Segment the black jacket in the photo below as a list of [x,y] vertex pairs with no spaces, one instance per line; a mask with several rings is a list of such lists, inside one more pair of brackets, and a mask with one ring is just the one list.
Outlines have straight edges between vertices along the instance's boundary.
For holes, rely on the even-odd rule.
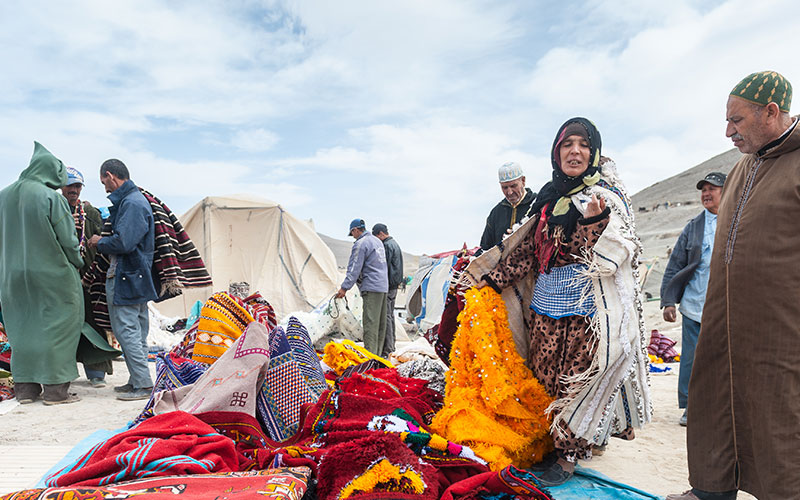
[[403,271],[403,261],[402,252],[396,241],[389,235],[383,242],[386,255],[388,274],[388,279],[389,289],[397,289],[404,280]]
[[487,218],[486,225],[481,239],[480,246],[483,250],[487,250],[495,246],[502,241],[503,237],[508,229],[514,224],[518,223],[524,217],[529,214],[527,213],[535,199],[536,193],[532,192],[530,188],[526,188],[526,193],[523,199],[516,207],[512,207],[511,205],[505,198],[494,207]]
[[686,286],[692,277],[701,260],[705,223],[705,210],[687,224],[681,233],[670,256],[668,264],[663,276],[661,288],[661,307],[673,306],[680,302]]

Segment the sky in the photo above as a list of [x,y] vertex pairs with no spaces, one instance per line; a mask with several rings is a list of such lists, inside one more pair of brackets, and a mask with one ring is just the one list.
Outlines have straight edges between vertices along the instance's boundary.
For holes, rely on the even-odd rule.
[[795,36],[800,22],[800,5],[796,0],[658,1],[643,0],[529,1],[430,0],[256,1],[9,1],[0,5],[0,188],[14,182],[28,163],[36,140],[87,177],[82,198],[100,207],[109,204],[98,177],[102,161],[117,157],[129,167],[134,182],[151,191],[180,215],[208,195],[247,194],[276,201],[296,217],[312,221],[319,232],[344,240],[351,219],[364,218],[368,227],[383,221],[405,252],[430,254],[478,244],[488,212],[501,198],[496,169],[509,160],[522,164],[528,186],[536,190],[551,178],[550,147],[560,125],[573,115],[591,118],[602,134],[604,155],[613,158],[631,194],[733,147],[724,134],[726,96],[738,81],[754,71],[776,70],[800,87],[800,64]]

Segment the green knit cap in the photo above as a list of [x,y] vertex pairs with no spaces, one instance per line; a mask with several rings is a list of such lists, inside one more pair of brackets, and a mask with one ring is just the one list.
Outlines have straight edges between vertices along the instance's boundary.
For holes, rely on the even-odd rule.
[[771,102],[776,102],[782,112],[789,112],[791,104],[792,94],[792,88],[790,83],[779,73],[772,71],[763,71],[754,73],[741,80],[733,89],[729,95],[741,98],[764,107]]

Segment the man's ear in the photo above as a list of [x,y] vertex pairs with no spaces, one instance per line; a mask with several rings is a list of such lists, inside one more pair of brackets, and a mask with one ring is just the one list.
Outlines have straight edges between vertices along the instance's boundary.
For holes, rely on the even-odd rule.
[[768,119],[772,120],[776,119],[780,116],[781,112],[778,104],[774,102],[769,102],[765,107],[766,115]]

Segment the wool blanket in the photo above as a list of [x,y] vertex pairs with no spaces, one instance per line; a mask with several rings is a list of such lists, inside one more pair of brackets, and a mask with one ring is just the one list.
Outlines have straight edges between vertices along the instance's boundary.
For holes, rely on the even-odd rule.
[[[160,301],[180,295],[183,288],[190,288],[212,286],[212,280],[197,249],[175,214],[159,199],[144,189],[139,188],[151,206],[154,219],[154,240],[155,250],[153,262],[154,278]],[[89,268],[82,277],[83,284],[89,291],[95,320],[98,326],[110,332],[111,328],[105,292],[106,275],[110,264],[108,257],[98,252]],[[101,236],[111,236],[113,228],[108,220],[103,225]]]
[[205,500],[213,498],[232,500],[301,500],[307,490],[310,471],[307,467],[294,467],[262,470],[246,472],[228,472],[197,475],[175,475],[164,477],[135,479],[102,486],[56,487],[24,490],[0,496],[0,500],[53,500],[57,499],[104,500],[126,500],[135,496],[137,500],[170,500],[179,495],[182,500]]
[[664,362],[669,363],[675,360],[679,353],[674,348],[677,342],[659,333],[658,330],[652,330],[651,335],[650,342],[647,349],[648,354],[661,358]]
[[552,500],[553,498],[548,490],[541,486],[538,479],[531,473],[513,466],[509,466],[499,471],[495,471],[479,474],[454,484],[447,489],[441,497],[441,500],[477,500],[501,498],[511,500]]
[[374,354],[350,340],[331,341],[325,346],[323,360],[337,375],[341,375],[348,367],[354,366],[365,362],[369,360],[374,360],[391,369],[393,366],[390,362]]
[[234,442],[216,432],[212,427],[185,412],[176,411],[152,417],[131,430],[118,434],[96,445],[74,463],[53,474],[44,481],[48,487],[63,486],[103,486],[126,480],[186,474],[204,474],[214,472],[230,472],[238,470],[239,464]]
[[403,444],[398,435],[392,434],[372,433],[374,434],[333,446],[323,457],[319,464],[317,494],[320,500],[391,498],[398,499],[434,500],[438,498],[439,489],[438,474],[436,468],[418,459],[416,455]]
[[550,421],[544,412],[553,401],[544,388],[536,379],[517,352],[508,323],[506,310],[502,297],[489,287],[467,291],[465,307],[459,317],[460,325],[456,334],[450,356],[450,369],[447,374],[444,407],[433,420],[432,428],[450,440],[473,448],[478,455],[489,462],[492,470],[499,471],[512,464],[521,467],[527,467],[541,460],[554,447],[549,432]]

